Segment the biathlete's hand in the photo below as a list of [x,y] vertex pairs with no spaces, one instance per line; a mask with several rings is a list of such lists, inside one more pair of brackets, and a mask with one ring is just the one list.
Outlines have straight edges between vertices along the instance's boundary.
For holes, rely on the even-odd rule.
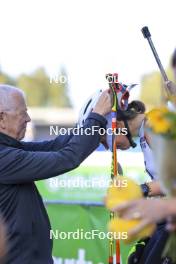
[[[142,229],[150,224],[155,224],[160,221],[166,219],[170,216],[172,211],[171,210],[170,206],[171,204],[172,206],[173,202],[170,198],[170,200],[162,199],[143,199],[145,198],[122,203],[115,207],[112,211],[113,211],[118,214],[119,217],[125,219],[131,220],[136,219],[140,220],[140,224],[135,228],[130,230],[130,234],[135,235],[139,233]],[[168,222],[168,229],[171,228]]]
[[110,95],[109,90],[105,90],[101,95],[92,112],[97,113],[104,116],[110,112],[111,112],[112,104],[111,96]]
[[166,228],[167,230],[172,232],[176,232],[176,217],[175,216],[173,217],[171,216],[167,218],[167,223]]

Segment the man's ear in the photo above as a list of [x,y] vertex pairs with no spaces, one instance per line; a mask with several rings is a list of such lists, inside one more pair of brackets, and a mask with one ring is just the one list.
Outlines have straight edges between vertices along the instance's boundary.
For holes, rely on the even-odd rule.
[[5,129],[5,116],[4,112],[0,112],[0,127],[1,129]]

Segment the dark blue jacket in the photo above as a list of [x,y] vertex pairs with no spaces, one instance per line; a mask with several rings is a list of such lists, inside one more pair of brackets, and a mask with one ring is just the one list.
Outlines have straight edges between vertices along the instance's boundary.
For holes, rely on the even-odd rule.
[[[58,136],[55,140],[40,142],[24,142],[18,141],[4,134],[0,133],[0,210],[8,229],[8,247],[7,264],[52,264],[52,240],[50,240],[50,225],[47,213],[43,204],[42,199],[35,185],[34,181],[45,179],[59,175],[78,167],[82,161],[98,147],[100,140],[100,136],[97,131],[94,135],[86,136],[87,135],[67,136]],[[91,128],[92,126],[105,127],[107,122],[104,117],[95,113],[91,113],[85,123],[84,128]]]

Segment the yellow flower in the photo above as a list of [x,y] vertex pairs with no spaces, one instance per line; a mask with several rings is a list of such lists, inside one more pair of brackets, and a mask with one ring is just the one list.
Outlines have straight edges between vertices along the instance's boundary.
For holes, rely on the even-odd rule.
[[[124,176],[117,176],[113,181],[107,192],[106,203],[107,209],[111,210],[116,206],[124,202],[136,199],[139,199],[143,197],[141,189],[139,185],[129,178]],[[153,231],[155,227],[155,225],[150,225],[146,227],[136,235],[134,236],[130,236],[129,231],[137,226],[140,222],[140,220],[128,220],[122,219],[116,216],[116,217],[109,222],[108,227],[109,232],[113,232],[116,237],[118,237],[118,234],[123,235],[125,232],[128,238],[124,240],[128,243],[135,239],[140,238],[147,236],[149,236]]]
[[107,192],[106,203],[107,208],[110,210],[111,210],[116,206],[121,203],[127,201],[141,198],[143,197],[141,189],[139,185],[129,178],[124,176],[117,176],[113,181]]
[[109,222],[108,226],[108,230],[114,234],[114,239],[119,233],[122,237],[122,234],[126,233],[126,239],[124,239],[125,244],[126,243],[130,243],[135,240],[150,236],[153,232],[154,231],[156,226],[153,224],[148,225],[135,235],[130,235],[130,231],[135,228],[140,224],[140,220],[131,220],[121,219],[116,217]]
[[169,131],[171,125],[169,121],[167,120],[160,120],[156,126],[154,128],[154,132],[157,133],[162,133],[163,134]]
[[166,113],[170,112],[169,111],[166,107],[161,107],[163,108],[157,108],[150,111],[147,115],[148,121],[149,121],[149,125],[153,130],[156,133],[163,133],[163,134],[168,132],[171,127],[171,124],[166,117]]

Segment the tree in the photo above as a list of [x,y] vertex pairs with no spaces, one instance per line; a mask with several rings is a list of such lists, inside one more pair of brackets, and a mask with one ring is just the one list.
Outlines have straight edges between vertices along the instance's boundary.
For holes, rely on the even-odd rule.
[[1,84],[5,84],[16,85],[16,83],[15,79],[11,77],[7,74],[3,72],[1,68],[0,69],[0,82]]
[[[71,104],[70,99],[68,95],[68,86],[67,82],[63,82],[59,81],[58,83],[54,82],[54,81],[50,83],[50,79],[46,72],[44,68],[37,68],[33,73],[29,74],[22,74],[18,77],[15,79],[4,73],[4,72],[0,71],[0,83],[8,84],[16,86],[21,88],[25,93],[27,98],[27,102],[29,106],[42,107],[48,106],[61,107],[71,107]],[[67,76],[66,71],[62,68],[60,75],[64,75],[66,80],[67,78],[68,80]],[[62,78],[58,78],[59,80]]]
[[63,68],[62,67],[60,73],[57,77],[56,75],[56,79],[55,83],[53,80],[50,84],[49,93],[49,97],[50,99],[48,103],[50,105],[57,106],[58,104],[62,107],[71,107],[71,103],[68,94],[68,76],[66,70]]
[[140,98],[146,105],[148,108],[159,105],[161,101],[161,79],[160,74],[159,72],[155,72],[150,74],[149,74],[142,77],[141,84],[141,93]]
[[[150,108],[155,107],[161,104],[161,99],[163,95],[165,92],[164,83],[160,72],[153,72],[153,73],[143,76],[141,82],[141,90],[140,99],[146,104],[147,108]],[[174,79],[173,72],[171,66],[168,66],[166,72],[169,79],[169,80],[174,81]]]

